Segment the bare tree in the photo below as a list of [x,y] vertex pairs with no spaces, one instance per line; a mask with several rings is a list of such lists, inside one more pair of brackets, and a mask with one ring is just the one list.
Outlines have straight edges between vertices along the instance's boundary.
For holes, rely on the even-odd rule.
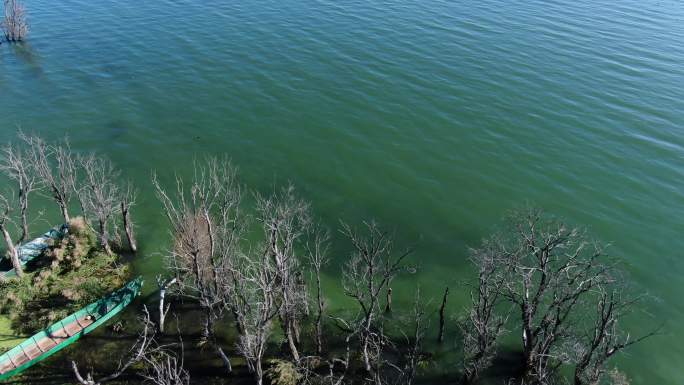
[[25,9],[22,3],[18,0],[4,0],[4,19],[0,25],[4,32],[5,39],[10,42],[18,42],[24,40],[28,33],[29,29],[26,17]]
[[12,206],[9,200],[4,195],[0,194],[0,231],[2,234],[7,248],[7,252],[14,268],[16,272],[17,276],[21,277],[23,274],[23,269],[19,259],[19,256],[16,248],[8,229],[8,225],[11,221],[11,216]]
[[58,205],[65,223],[69,223],[70,219],[69,212],[69,205],[72,197],[76,189],[77,169],[76,164],[76,156],[72,151],[69,143],[66,138],[62,144],[52,145],[47,145],[44,140],[36,136],[30,136],[20,133],[20,137],[30,146],[31,156],[35,161],[35,168],[42,183],[47,186],[52,197]]
[[[653,329],[634,339],[620,328],[620,322],[626,314],[633,309],[635,304],[642,300],[641,296],[628,297],[620,286],[615,285],[611,287],[598,287],[596,291],[598,298],[594,323],[587,333],[578,341],[577,348],[579,356],[574,372],[574,385],[597,385],[606,376],[611,375],[616,382],[620,382],[615,378],[622,377],[619,372],[608,373],[606,369],[606,362],[612,357],[626,348],[656,334],[659,328]],[[621,379],[621,383],[627,380]]]
[[282,302],[278,300],[278,270],[271,258],[243,257],[236,265],[233,273],[236,277],[235,282],[239,283],[238,287],[234,287],[231,298],[234,311],[242,330],[237,347],[241,355],[245,358],[249,371],[253,374],[258,385],[262,385],[264,373],[263,368],[263,358],[265,354],[267,342],[271,332],[273,321],[281,312]]
[[179,328],[178,330],[180,354],[177,354],[170,350],[170,346],[164,346],[144,355],[143,360],[145,365],[145,369],[141,375],[147,382],[157,385],[190,385],[190,374],[184,367],[184,345]]
[[[334,356],[327,359],[325,363],[328,368],[328,371],[320,370],[319,364],[322,357],[306,357],[301,360],[299,367],[303,375],[302,384],[341,385],[347,383],[347,375],[350,367],[351,349],[351,341],[354,336],[355,331],[352,325],[344,319],[336,317],[331,317],[336,323],[339,328],[347,334],[344,340],[345,346],[343,357]],[[317,365],[311,365],[306,358],[311,358]]]
[[28,218],[29,200],[30,194],[39,188],[39,180],[35,168],[36,160],[33,152],[22,149],[12,144],[7,144],[2,149],[2,159],[0,163],[0,171],[4,172],[11,180],[15,182],[18,193],[19,200],[22,232],[17,242],[22,243],[29,239],[29,222]]
[[[546,218],[540,210],[531,209],[513,213],[510,218],[508,230],[494,236],[483,250],[482,259],[504,272],[499,292],[519,310],[523,351],[524,379],[525,383],[547,384],[563,363],[569,363],[570,358],[567,351],[561,348],[571,333],[570,327],[573,315],[583,306],[592,289],[606,281],[606,269],[600,262],[604,255],[600,247],[587,241],[581,229],[569,227],[559,221]],[[499,279],[497,274],[491,274],[494,281]]]
[[211,342],[224,363],[228,372],[233,371],[229,358],[215,339],[214,326],[217,321],[223,318],[225,310],[230,309],[235,313],[235,309],[231,307],[230,289],[235,287],[232,266],[236,257],[240,253],[239,242],[241,240],[244,224],[240,222],[239,206],[241,194],[237,179],[236,171],[229,162],[210,158],[204,165],[195,164],[195,172],[190,188],[186,190],[183,180],[177,177],[175,195],[169,194],[161,185],[155,176],[153,180],[158,196],[164,207],[165,213],[171,225],[171,232],[176,242],[169,252],[168,266],[176,280],[179,295],[198,301],[205,314],[203,334],[206,342]]
[[280,306],[280,322],[291,353],[295,361],[299,361],[300,357],[297,346],[299,335],[299,324],[301,316],[308,311],[307,306],[306,288],[299,274],[302,268],[301,257],[298,252],[298,245],[311,227],[311,221],[308,204],[295,196],[294,189],[291,185],[270,197],[257,196],[257,221],[262,224],[266,241],[264,246],[264,253],[266,257],[272,259],[277,274],[276,281],[278,286]]
[[405,355],[405,360],[404,367],[402,371],[403,383],[406,385],[412,385],[417,375],[417,370],[420,358],[422,346],[428,326],[428,322],[426,318],[426,307],[420,293],[420,287],[416,291],[411,317],[412,325],[412,335],[407,339],[408,343],[408,350]]
[[317,354],[321,355],[323,350],[323,333],[322,322],[325,306],[325,302],[322,291],[321,278],[322,269],[328,262],[329,234],[318,231],[314,236],[313,245],[307,245],[307,252],[309,259],[309,263],[313,270],[316,294],[316,313],[315,317],[316,339],[316,348]]
[[395,256],[392,248],[393,244],[391,237],[373,222],[366,224],[367,234],[362,234],[344,223],[342,232],[349,238],[353,245],[355,250],[346,264],[343,273],[343,286],[346,295],[355,300],[359,308],[359,317],[349,325],[353,325],[354,334],[358,336],[364,368],[377,384],[381,378],[380,368],[376,365],[381,362],[380,352],[386,341],[381,325],[378,321],[380,310],[380,296],[388,286],[395,275],[406,268],[402,263],[411,251],[405,251]]
[[164,347],[158,345],[155,339],[155,332],[156,328],[146,307],[144,305],[143,310],[143,314],[140,319],[142,325],[142,329],[139,333],[138,337],[126,356],[120,360],[115,371],[109,374],[96,379],[94,378],[92,373],[87,373],[85,377],[81,374],[75,361],[71,362],[74,374],[78,382],[83,385],[100,385],[104,383],[118,379],[122,375],[132,366],[146,359],[146,357],[151,357],[159,351],[163,351]]
[[157,275],[157,282],[159,290],[159,306],[158,331],[163,334],[164,332],[165,319],[167,315],[171,305],[165,304],[165,300],[167,291],[170,286],[176,283],[176,278],[168,279],[170,280],[163,279],[161,275]]
[[120,210],[122,215],[122,219],[129,246],[133,253],[137,253],[137,243],[134,236],[133,222],[130,217],[130,210],[135,204],[137,193],[130,182],[128,182],[123,192],[120,204]]
[[[590,241],[584,231],[547,216],[538,208],[515,212],[510,216],[507,228],[490,239],[475,255],[480,267],[480,293],[474,302],[474,311],[471,315],[472,323],[492,336],[496,335],[501,318],[488,318],[490,304],[498,301],[497,293],[519,311],[523,353],[523,382],[529,384],[547,384],[553,381],[560,367],[565,364],[577,363],[575,381],[579,384],[589,384],[602,374],[606,360],[616,352],[642,339],[630,340],[621,338],[619,334],[614,334],[622,307],[630,307],[633,301],[622,302],[612,293],[616,289],[613,264],[604,253],[603,248],[595,242]],[[598,306],[597,323],[586,329],[580,319],[591,306]],[[575,336],[584,332],[588,336],[578,355]]]
[[142,375],[146,382],[157,385],[190,385],[190,373],[184,368],[183,355],[181,351],[181,358],[177,357],[174,353],[166,350],[159,350],[156,354],[150,355],[145,355],[144,359],[146,370]]
[[508,318],[508,314],[501,316],[496,313],[497,307],[501,306],[502,299],[501,292],[506,277],[505,266],[497,266],[498,252],[496,239],[486,240],[481,248],[471,250],[471,260],[479,271],[476,292],[471,292],[471,307],[466,317],[459,322],[463,337],[463,383],[468,384],[473,382],[483,370],[489,367],[496,353],[496,345],[499,338],[504,332],[504,326]]
[[99,158],[92,154],[79,158],[79,164],[84,174],[84,186],[78,190],[81,203],[85,213],[91,214],[97,222],[96,232],[97,232],[100,245],[107,254],[112,254],[111,243],[111,227],[112,219],[119,209],[120,196],[121,192],[116,182],[121,174],[109,160]]

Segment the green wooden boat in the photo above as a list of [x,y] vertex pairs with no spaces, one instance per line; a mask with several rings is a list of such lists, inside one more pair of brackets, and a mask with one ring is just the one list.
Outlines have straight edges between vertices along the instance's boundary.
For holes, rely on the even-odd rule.
[[122,288],[74,313],[32,336],[20,344],[0,356],[0,380],[6,379],[23,371],[75,342],[84,335],[89,333],[124,309],[140,293],[143,281],[141,276],[128,283]]
[[[24,267],[29,262],[41,255],[49,246],[51,240],[58,240],[65,236],[68,232],[68,225],[64,224],[57,229],[51,229],[41,236],[16,248],[21,266]],[[16,276],[16,271],[13,267],[11,270],[2,273],[5,278],[8,278]]]

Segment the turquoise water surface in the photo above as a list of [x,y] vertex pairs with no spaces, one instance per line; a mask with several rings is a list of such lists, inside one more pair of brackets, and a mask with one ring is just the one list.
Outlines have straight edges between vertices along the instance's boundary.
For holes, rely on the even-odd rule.
[[[326,226],[335,229],[340,218],[353,224],[372,217],[396,231],[401,246],[414,246],[424,291],[433,296],[473,275],[466,259],[468,249],[489,233],[508,209],[530,201],[589,229],[601,240],[612,243],[611,253],[620,256],[637,289],[659,298],[629,320],[628,326],[640,331],[665,321],[666,333],[636,346],[616,362],[639,385],[684,383],[684,300],[684,65],[684,2],[671,0],[433,1],[309,1],[67,0],[63,1],[25,0],[33,31],[24,46],[0,44],[0,132],[4,142],[12,140],[17,126],[53,139],[68,134],[77,152],[95,151],[108,155],[142,191],[136,213],[142,254],[134,268],[153,278],[169,236],[149,182],[153,168],[168,182],[175,171],[187,176],[193,159],[209,154],[229,156],[240,168],[244,182],[261,191],[292,180]],[[467,293],[454,289],[453,313],[460,310]],[[334,259],[342,262],[349,245],[336,241]],[[399,282],[406,294],[416,286],[414,276]],[[325,279],[331,291],[339,278],[332,267]]]

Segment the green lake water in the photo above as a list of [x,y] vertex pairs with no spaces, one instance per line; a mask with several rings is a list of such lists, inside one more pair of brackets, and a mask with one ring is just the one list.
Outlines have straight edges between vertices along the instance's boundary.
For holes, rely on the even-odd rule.
[[[620,256],[637,290],[657,297],[627,323],[638,332],[664,321],[666,333],[636,346],[616,361],[637,385],[684,383],[684,237],[684,2],[668,0],[389,1],[327,0],[298,1],[26,0],[32,28],[29,40],[21,46],[0,44],[0,143],[13,140],[16,126],[54,139],[68,134],[76,151],[106,153],[141,190],[136,213],[141,254],[135,262],[135,270],[146,275],[151,288],[169,237],[149,180],[153,169],[168,183],[175,172],[188,176],[193,159],[208,155],[227,155],[239,166],[244,183],[264,193],[290,180],[311,203],[321,223],[336,230],[339,218],[354,224],[372,218],[396,231],[400,246],[413,246],[420,273],[397,281],[398,296],[406,299],[418,280],[427,295],[437,297],[446,284],[453,288],[452,312],[458,312],[467,295],[457,285],[472,276],[466,250],[492,231],[506,210],[530,201],[574,223],[586,225],[601,240],[612,243],[611,253]],[[336,289],[337,269],[330,268],[325,283],[337,306],[343,306]],[[337,240],[332,257],[341,262],[350,246]],[[50,206],[44,218],[56,218],[57,210]]]

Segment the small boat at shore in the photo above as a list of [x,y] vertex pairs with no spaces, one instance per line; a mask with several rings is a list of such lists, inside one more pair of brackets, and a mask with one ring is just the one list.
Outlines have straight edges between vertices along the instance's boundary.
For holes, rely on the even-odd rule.
[[89,333],[124,309],[140,293],[143,281],[141,276],[127,283],[124,287],[68,316],[34,335],[15,347],[0,356],[0,381],[20,373],[35,364],[43,360],[75,342],[81,337]]
[[[68,225],[64,224],[57,229],[51,229],[41,236],[16,248],[16,250],[22,267],[42,254],[49,246],[51,240],[58,240],[65,236],[68,232]],[[16,270],[13,268],[9,270],[1,273],[6,278],[8,278],[16,276]]]

